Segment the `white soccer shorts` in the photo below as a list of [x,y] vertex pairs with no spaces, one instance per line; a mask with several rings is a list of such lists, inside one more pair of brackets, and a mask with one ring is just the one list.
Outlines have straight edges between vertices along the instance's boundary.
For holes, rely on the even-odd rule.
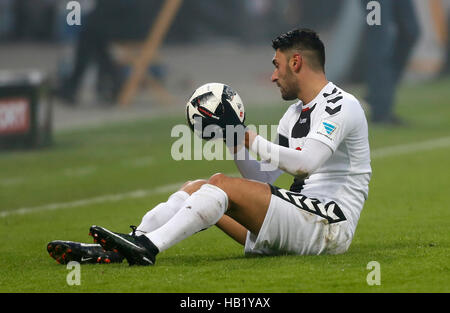
[[270,204],[265,219],[258,235],[248,232],[245,245],[245,254],[275,255],[286,254],[312,255],[327,254],[338,254],[346,252],[350,245],[353,236],[347,220],[338,205],[334,201],[323,203],[316,199],[306,197],[300,193],[288,191],[270,185],[272,193]]

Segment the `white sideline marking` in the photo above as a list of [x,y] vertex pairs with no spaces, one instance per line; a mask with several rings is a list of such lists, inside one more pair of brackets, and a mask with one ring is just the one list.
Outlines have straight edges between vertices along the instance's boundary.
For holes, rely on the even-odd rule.
[[381,158],[400,155],[409,153],[436,149],[441,148],[450,147],[450,137],[444,137],[440,138],[426,141],[408,144],[404,144],[386,147],[376,149],[371,152],[371,159]]
[[[0,218],[2,218],[13,215],[23,215],[29,213],[65,209],[98,203],[121,201],[125,199],[140,198],[154,195],[173,191],[182,186],[184,182],[180,182],[159,187],[149,190],[138,190],[119,194],[98,196],[98,197],[83,199],[70,202],[58,203],[26,208],[22,208],[8,211],[0,212]],[[381,148],[371,151],[371,159],[377,159],[392,156],[394,156],[416,152],[448,147],[450,146],[450,136],[411,144],[405,144]],[[229,176],[236,176],[234,173]]]
[[[89,165],[89,166],[69,168],[63,169],[60,174],[70,178],[74,178],[87,176],[92,174],[98,170],[98,167],[94,165]],[[153,164],[154,160],[150,157],[146,156],[145,157],[141,157],[122,161],[121,164],[125,167],[137,168],[146,167]],[[11,178],[0,179],[0,187],[7,187],[20,185],[31,181],[32,179],[21,177],[15,177]]]
[[70,177],[80,177],[89,175],[95,172],[98,169],[94,166],[85,166],[87,167],[70,168],[66,169],[63,171],[63,175]]
[[132,167],[136,168],[143,167],[148,167],[148,166],[153,164],[154,161],[153,158],[147,156],[147,157],[136,158],[134,159],[124,161],[122,164],[123,165],[127,167]]
[[25,181],[25,179],[21,177],[14,177],[16,178],[11,178],[1,179],[0,182],[0,186],[5,187],[9,186],[13,186],[21,184]]
[[22,215],[35,212],[49,211],[56,210],[65,209],[87,205],[98,203],[111,202],[116,202],[125,199],[140,198],[153,195],[169,192],[181,187],[183,183],[178,183],[174,184],[171,184],[159,187],[149,190],[138,190],[125,193],[105,195],[92,198],[83,199],[70,202],[49,204],[35,207],[26,208],[22,208],[8,211],[0,212],[0,219],[11,215]]

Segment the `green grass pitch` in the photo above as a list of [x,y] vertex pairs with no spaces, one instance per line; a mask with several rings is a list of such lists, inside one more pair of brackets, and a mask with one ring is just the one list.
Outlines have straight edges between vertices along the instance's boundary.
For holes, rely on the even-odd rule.
[[[370,127],[370,143],[374,153],[372,161],[373,173],[368,200],[363,211],[352,245],[346,254],[334,256],[306,256],[244,257],[242,247],[215,227],[191,237],[159,255],[155,267],[129,267],[125,261],[119,265],[81,265],[81,285],[71,287],[65,282],[69,270],[49,257],[46,251],[47,242],[57,239],[91,242],[88,232],[90,225],[96,224],[121,232],[129,232],[128,225],[137,224],[148,209],[167,199],[171,191],[157,188],[197,178],[205,178],[217,172],[238,173],[232,161],[174,161],[170,156],[170,146],[177,139],[169,137],[172,126],[185,123],[182,105],[178,115],[56,133],[54,147],[33,151],[1,152],[0,158],[0,292],[282,292],[450,292],[450,258],[450,164],[450,80],[443,80],[418,86],[400,89],[396,111],[410,124],[402,128]],[[249,106],[247,123],[276,123],[289,104],[280,102],[270,107]],[[365,280],[370,271],[366,267],[370,261],[378,261],[381,267],[381,285],[369,286]],[[292,179],[283,175],[276,184],[286,188]],[[121,198],[98,198],[105,195],[127,195]],[[128,193],[137,190],[145,191],[135,198]],[[97,200],[67,205],[83,199]],[[385,147],[397,147],[389,151]]]

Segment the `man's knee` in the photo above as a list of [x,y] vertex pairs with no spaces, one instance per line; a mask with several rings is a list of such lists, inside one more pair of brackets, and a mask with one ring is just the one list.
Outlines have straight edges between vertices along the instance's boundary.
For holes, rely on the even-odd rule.
[[229,177],[224,174],[220,173],[216,173],[208,179],[208,184],[215,185],[215,186],[220,187],[224,186],[224,185],[229,178]]
[[189,181],[184,184],[181,188],[180,190],[187,192],[189,194],[191,194],[198,190],[204,184],[208,183],[208,181],[203,179],[199,179],[194,181]]

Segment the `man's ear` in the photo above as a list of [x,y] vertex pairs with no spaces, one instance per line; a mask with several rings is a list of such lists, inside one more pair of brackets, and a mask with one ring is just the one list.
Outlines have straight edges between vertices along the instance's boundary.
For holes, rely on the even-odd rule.
[[293,54],[290,61],[291,65],[291,69],[295,72],[299,72],[302,65],[303,60],[302,56],[298,53],[294,53],[296,54]]

